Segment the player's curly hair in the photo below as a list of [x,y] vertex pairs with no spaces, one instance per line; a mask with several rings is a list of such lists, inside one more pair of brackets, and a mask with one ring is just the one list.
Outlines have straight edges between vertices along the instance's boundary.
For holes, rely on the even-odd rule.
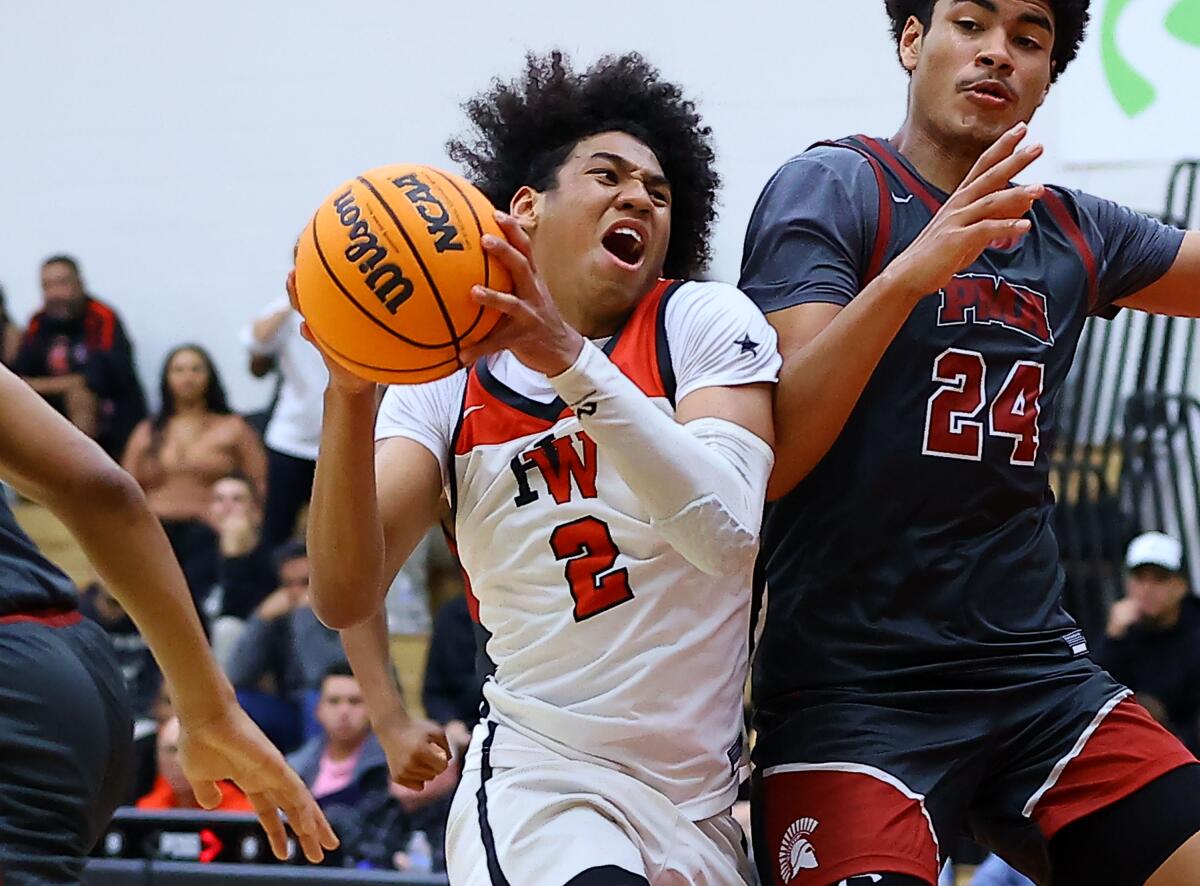
[[514,194],[525,184],[542,192],[557,186],[557,172],[580,140],[605,131],[623,131],[645,143],[654,153],[672,187],[672,226],[663,272],[670,277],[695,277],[710,259],[709,235],[716,216],[715,204],[720,178],[715,169],[710,127],[703,125],[692,101],[685,99],[679,86],[662,80],[658,70],[637,53],[603,57],[584,73],[574,73],[568,58],[558,50],[543,56],[527,54],[524,75],[512,82],[494,81],[491,88],[463,105],[474,131],[468,137],[451,139],[446,146],[451,158],[465,167],[470,178],[497,207],[507,209]]
[[[1090,0],[1049,0],[1055,23],[1055,41],[1051,54],[1052,63],[1051,82],[1054,82],[1076,56],[1088,23]],[[928,29],[936,0],[885,0],[885,6],[891,21],[891,32],[898,49],[904,28],[910,16],[915,17]]]

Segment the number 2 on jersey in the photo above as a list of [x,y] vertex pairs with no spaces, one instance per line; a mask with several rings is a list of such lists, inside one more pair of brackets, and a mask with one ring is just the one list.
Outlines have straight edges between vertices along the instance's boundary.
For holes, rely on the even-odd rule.
[[551,534],[550,545],[557,560],[566,561],[564,572],[574,601],[574,616],[576,621],[584,620],[633,599],[634,595],[629,585],[627,568],[613,570],[619,551],[612,538],[608,525],[597,518],[588,516],[557,526]]
[[[978,461],[982,460],[984,427],[981,414],[986,404],[986,360],[980,352],[951,348],[940,354],[934,363],[932,380],[942,386],[928,399],[923,454],[940,457]],[[1009,458],[1011,465],[1034,466],[1040,445],[1039,419],[1044,367],[1041,363],[1021,360],[1015,363],[988,411],[989,432],[992,436],[1013,438],[1014,442]]]

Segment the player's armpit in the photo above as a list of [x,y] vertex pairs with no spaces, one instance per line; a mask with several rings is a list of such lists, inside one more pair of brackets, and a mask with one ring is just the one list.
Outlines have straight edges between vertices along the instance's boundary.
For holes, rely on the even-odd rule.
[[1170,268],[1160,279],[1129,297],[1115,302],[1119,306],[1157,314],[1185,317],[1200,317],[1200,231],[1189,231],[1184,238],[1178,254]]

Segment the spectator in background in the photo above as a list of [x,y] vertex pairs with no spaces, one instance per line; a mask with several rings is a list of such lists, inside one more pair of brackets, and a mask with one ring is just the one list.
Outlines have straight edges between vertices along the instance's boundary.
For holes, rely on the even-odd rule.
[[0,364],[10,366],[14,363],[19,349],[22,336],[21,329],[13,320],[8,310],[4,290],[0,286]]
[[202,541],[214,482],[234,471],[242,473],[254,483],[260,496],[265,490],[266,458],[261,442],[251,427],[229,408],[222,382],[208,353],[196,344],[184,344],[169,352],[160,375],[161,408],[157,415],[140,423],[130,439],[121,463],[145,489],[151,509],[159,517],[181,564],[188,563]]
[[1094,658],[1117,680],[1136,692],[1137,699],[1157,720],[1173,732],[1195,754],[1200,748],[1197,731],[1200,726],[1200,604],[1189,592],[1189,583],[1184,570],[1182,546],[1178,540],[1160,532],[1147,532],[1132,540],[1126,555],[1126,596],[1111,607],[1104,640]]
[[[355,865],[385,869],[444,870],[444,837],[450,802],[457,783],[459,767],[453,764],[418,791],[390,782],[385,753],[372,732],[362,691],[348,664],[343,660],[330,665],[322,679],[317,714],[323,732],[287,759],[314,795],[341,838],[345,857]],[[425,865],[414,865],[407,852],[417,831],[423,833],[426,849],[432,856]]]
[[452,598],[440,608],[434,621],[424,676],[422,701],[427,717],[445,727],[447,739],[456,750],[461,751],[469,744],[471,732],[479,718],[483,680],[476,666],[476,647],[473,621],[470,614],[467,596],[463,594]]
[[79,603],[81,613],[99,625],[107,634],[116,652],[117,660],[129,694],[135,720],[153,719],[154,708],[159,696],[162,681],[160,672],[147,644],[119,602],[111,595],[100,581],[95,580],[82,590]]
[[120,320],[112,308],[86,293],[77,263],[70,256],[56,255],[43,261],[41,272],[44,308],[32,317],[11,368],[59,411],[102,446],[112,456],[119,459],[133,428],[146,414],[145,397],[136,373],[132,347]]
[[184,572],[194,597],[202,603],[202,610],[211,621],[211,638],[214,654],[223,670],[228,671],[231,655],[250,615],[277,586],[275,565],[270,552],[262,537],[262,504],[255,484],[242,474],[232,472],[213,483],[207,519],[208,532],[198,539],[189,562],[184,564]]
[[252,358],[274,357],[280,374],[280,384],[275,405],[264,435],[267,452],[267,498],[263,532],[267,544],[273,547],[293,536],[298,512],[310,499],[321,428],[324,390],[328,380],[328,372],[319,353],[304,340],[300,333],[301,318],[284,295],[270,304],[242,334]]
[[[157,743],[158,776],[150,792],[137,801],[136,807],[143,810],[196,809],[201,808],[179,762],[180,720],[176,717],[171,717],[159,728]],[[230,782],[219,782],[218,786],[222,794],[222,802],[212,811],[253,812],[253,806],[241,791]]]
[[256,608],[230,656],[228,675],[237,692],[239,702],[265,733],[284,751],[293,750],[319,729],[313,713],[323,678],[331,665],[343,659],[344,653],[338,633],[325,627],[313,613],[308,599],[309,565],[307,553],[302,541],[285,543],[276,556],[279,587]]

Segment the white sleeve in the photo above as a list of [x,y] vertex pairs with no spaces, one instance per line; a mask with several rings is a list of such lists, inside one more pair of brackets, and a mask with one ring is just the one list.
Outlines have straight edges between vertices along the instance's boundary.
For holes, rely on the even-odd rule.
[[782,362],[777,349],[777,335],[760,310],[735,286],[717,282],[688,282],[667,303],[664,319],[676,384],[676,402],[700,388],[777,382]]
[[265,342],[259,342],[254,336],[252,326],[260,320],[270,316],[290,306],[287,296],[280,296],[272,301],[246,325],[242,328],[240,336],[242,344],[255,356],[272,356],[277,354],[281,348],[288,325],[287,321],[283,322],[273,337]]
[[376,442],[397,437],[407,438],[421,444],[432,453],[438,461],[441,470],[443,486],[448,486],[451,467],[451,440],[456,425],[466,383],[466,370],[461,370],[447,378],[428,383],[411,385],[392,385],[387,388],[377,414],[375,436]]

